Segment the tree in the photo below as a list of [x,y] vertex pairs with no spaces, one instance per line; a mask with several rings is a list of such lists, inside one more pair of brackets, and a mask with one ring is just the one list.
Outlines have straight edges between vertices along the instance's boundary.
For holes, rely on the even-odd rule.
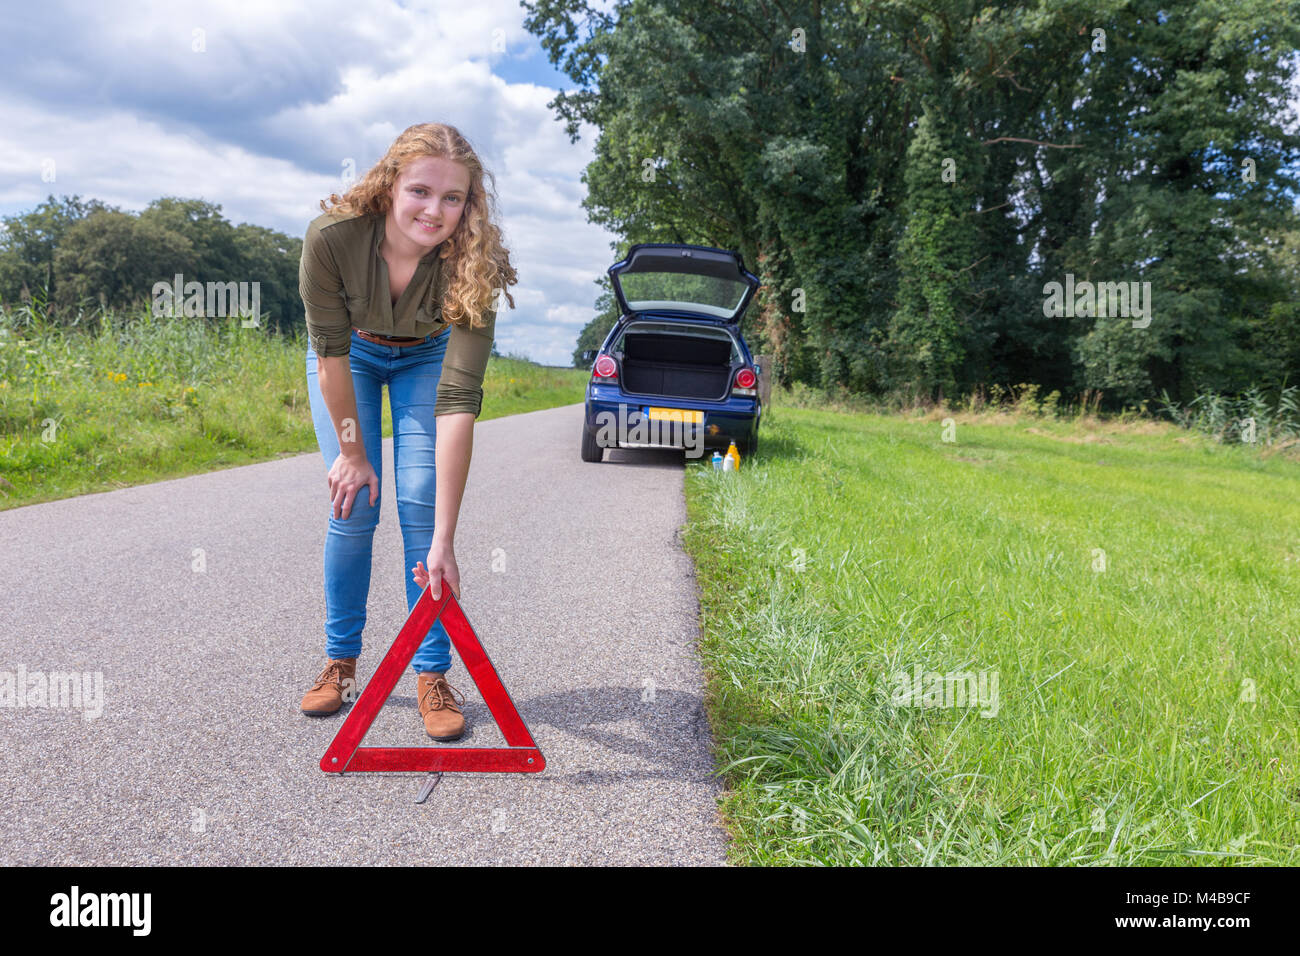
[[970,271],[977,263],[972,189],[967,183],[974,165],[970,140],[939,118],[937,105],[925,108],[907,153],[905,214],[906,223],[899,247],[899,307],[891,319],[889,347],[896,363],[898,381],[933,398],[935,393],[953,395],[956,390],[956,374],[963,357],[962,341],[971,316]]
[[299,267],[302,251],[302,238],[242,222],[233,230],[233,241],[240,263],[236,275],[242,276],[244,281],[259,282],[260,310],[269,315],[268,326],[282,334],[293,335],[304,326],[305,312],[299,290]]
[[58,200],[51,194],[46,201],[28,213],[5,217],[0,235],[0,302],[17,303],[25,292],[46,288],[53,300],[57,285],[54,261],[56,248],[72,226],[93,212],[110,209],[98,200],[82,202],[79,196]]
[[141,221],[129,213],[105,210],[93,213],[68,228],[55,253],[54,270],[60,278],[56,300],[61,311],[70,312],[80,306],[97,307],[102,294],[105,304],[113,306],[152,305],[152,287],[161,280],[170,284],[175,274],[193,272],[194,252],[189,239],[156,222]]
[[[1173,13],[1153,0],[1049,0],[993,6],[962,0],[792,3],[628,0],[603,13],[578,0],[528,2],[526,24],[580,87],[551,101],[575,141],[581,122],[599,129],[594,160],[585,173],[590,217],[634,241],[695,242],[738,249],[764,281],[743,330],[776,356],[786,378],[871,392],[902,381],[958,391],[984,381],[1039,382],[1046,389],[1103,388],[1114,403],[1250,382],[1277,370],[1256,344],[1287,318],[1286,291],[1270,275],[1260,248],[1295,226],[1297,127],[1287,105],[1300,42],[1297,0],[1195,0]],[[1069,275],[1091,282],[1151,282],[1155,316],[1144,330],[1122,317],[1044,315],[1045,287]],[[950,157],[958,176],[942,194],[926,169]],[[1242,178],[1247,159],[1257,179]]]

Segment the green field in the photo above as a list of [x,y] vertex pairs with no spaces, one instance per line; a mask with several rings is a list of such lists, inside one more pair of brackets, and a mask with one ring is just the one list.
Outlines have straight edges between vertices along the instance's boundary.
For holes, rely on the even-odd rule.
[[727,787],[723,809],[734,837],[733,861],[748,864],[1292,864],[1300,862],[1300,738],[1297,733],[1297,653],[1300,649],[1300,464],[1153,422],[1104,423],[1009,415],[957,415],[946,443],[941,414],[881,415],[790,407],[779,394],[765,418],[760,452],[733,475],[693,464],[687,468],[688,548],[698,567],[708,706]]
[[[172,478],[318,450],[307,395],[304,340],[270,336],[264,328],[242,329],[237,319],[227,321],[155,317],[147,309],[127,317],[110,313],[93,334],[31,322],[31,310],[0,311],[0,510]],[[545,367],[519,358],[492,358],[485,375],[483,408],[477,421],[582,401],[588,371]],[[392,437],[390,409],[383,403],[383,436]]]

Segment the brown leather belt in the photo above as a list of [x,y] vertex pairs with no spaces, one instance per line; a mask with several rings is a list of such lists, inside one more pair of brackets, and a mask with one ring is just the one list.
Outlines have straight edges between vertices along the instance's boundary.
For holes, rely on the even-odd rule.
[[388,346],[406,346],[425,343],[425,338],[396,338],[380,335],[366,330],[356,329],[357,334],[364,339],[376,344]]

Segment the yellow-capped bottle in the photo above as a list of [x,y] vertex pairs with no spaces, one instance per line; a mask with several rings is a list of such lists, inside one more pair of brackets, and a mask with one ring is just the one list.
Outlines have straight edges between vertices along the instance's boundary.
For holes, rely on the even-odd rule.
[[734,461],[733,466],[733,470],[739,470],[740,466],[740,454],[734,441],[732,441],[725,456],[732,457]]

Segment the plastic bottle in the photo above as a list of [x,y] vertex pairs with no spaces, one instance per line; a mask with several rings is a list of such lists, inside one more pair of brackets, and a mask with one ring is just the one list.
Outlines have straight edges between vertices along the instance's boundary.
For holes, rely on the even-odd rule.
[[734,458],[733,470],[740,470],[740,455],[738,450],[734,441],[732,441],[729,446],[727,453],[727,456]]
[[736,471],[735,457],[729,453],[723,458],[722,469],[725,472]]
[[711,459],[714,470],[722,470],[723,466],[723,457],[720,452],[715,449]]

